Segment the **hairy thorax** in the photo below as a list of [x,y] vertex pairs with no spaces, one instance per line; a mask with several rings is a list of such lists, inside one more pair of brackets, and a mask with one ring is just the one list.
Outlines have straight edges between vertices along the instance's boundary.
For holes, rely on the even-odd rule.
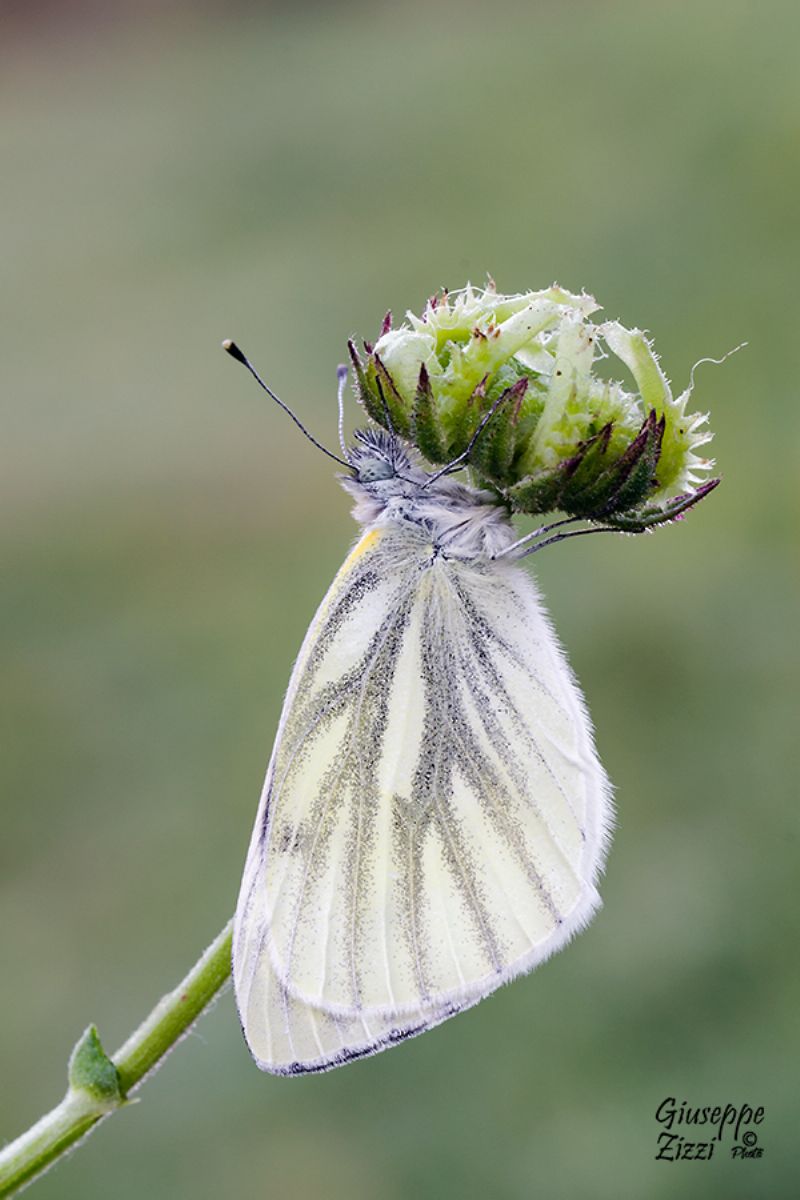
[[473,560],[491,560],[516,539],[508,513],[491,492],[478,490],[444,477],[430,484],[425,473],[413,467],[404,476],[367,482],[343,478],[341,483],[354,498],[353,517],[365,528],[394,526],[422,531],[428,536],[435,551],[443,556]]

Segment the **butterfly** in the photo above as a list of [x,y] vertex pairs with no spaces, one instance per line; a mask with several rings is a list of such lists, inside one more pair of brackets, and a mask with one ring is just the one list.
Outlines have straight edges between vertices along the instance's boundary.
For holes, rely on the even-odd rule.
[[[282,1076],[324,1071],[382,1050],[432,1028],[542,962],[585,926],[598,906],[597,879],[604,861],[612,819],[609,783],[596,754],[587,710],[522,556],[565,535],[517,538],[507,511],[492,494],[451,478],[468,460],[470,450],[437,472],[426,471],[410,446],[386,430],[360,429],[348,449],[342,437],[342,368],[339,390],[343,459],[318,446],[347,469],[340,481],[352,498],[360,534],[313,619],[293,669],[248,852],[234,924],[233,977],[240,1020],[250,1052],[260,1068]],[[234,343],[223,344],[296,421]]]

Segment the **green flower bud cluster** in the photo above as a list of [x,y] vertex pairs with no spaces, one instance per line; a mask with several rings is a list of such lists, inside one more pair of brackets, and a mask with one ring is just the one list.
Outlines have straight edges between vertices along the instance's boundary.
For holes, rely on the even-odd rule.
[[[413,444],[432,465],[444,465],[463,455],[478,485],[493,490],[512,511],[533,514],[557,510],[625,530],[638,531],[674,518],[704,496],[719,482],[705,478],[712,464],[696,452],[712,435],[702,428],[707,417],[686,412],[691,386],[675,399],[647,337],[614,321],[595,323],[590,318],[599,307],[591,296],[573,294],[555,286],[543,291],[502,296],[492,284],[431,297],[420,317],[409,312],[405,324],[394,330],[388,313],[376,344],[365,343],[364,358],[350,342],[358,398],[373,420]],[[619,360],[632,376],[636,391],[595,374],[595,363],[613,358]]]

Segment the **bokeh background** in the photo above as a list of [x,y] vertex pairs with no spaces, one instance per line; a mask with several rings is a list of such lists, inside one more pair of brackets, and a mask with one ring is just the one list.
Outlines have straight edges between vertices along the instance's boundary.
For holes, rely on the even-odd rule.
[[[673,382],[684,387],[693,361],[750,343],[724,366],[697,369],[696,406],[710,409],[723,487],[685,522],[649,537],[577,540],[536,558],[536,571],[593,711],[600,751],[617,788],[619,819],[599,918],[564,954],[435,1033],[331,1075],[290,1082],[263,1076],[249,1063],[228,993],[141,1093],[142,1102],[117,1116],[31,1193],[43,1198],[151,1197],[546,1198],[787,1197],[797,1195],[798,912],[797,734],[798,192],[800,185],[800,11],[793,1],[403,3],[4,5],[0,30],[2,489],[2,834],[0,838],[0,1136],[12,1137],[60,1097],[69,1047],[91,1019],[112,1050],[192,961],[230,913],[293,653],[355,530],[330,466],[218,348],[234,335],[321,438],[335,440],[335,368],[350,333],[373,337],[385,310],[419,306],[434,288],[494,276],[503,291],[560,283],[594,292],[610,315],[651,330]],[[655,1163],[657,1105],[669,1095],[696,1105],[745,1102],[766,1107],[760,1162],[731,1162],[727,1142],[710,1163]]]

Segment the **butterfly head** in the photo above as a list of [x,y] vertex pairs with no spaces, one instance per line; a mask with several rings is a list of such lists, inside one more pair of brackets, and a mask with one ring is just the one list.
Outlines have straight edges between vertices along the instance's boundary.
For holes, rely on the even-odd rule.
[[355,443],[348,451],[348,458],[355,476],[355,482],[362,485],[379,484],[399,478],[407,478],[411,467],[411,462],[407,453],[401,446],[397,438],[382,429],[358,429],[354,434]]

